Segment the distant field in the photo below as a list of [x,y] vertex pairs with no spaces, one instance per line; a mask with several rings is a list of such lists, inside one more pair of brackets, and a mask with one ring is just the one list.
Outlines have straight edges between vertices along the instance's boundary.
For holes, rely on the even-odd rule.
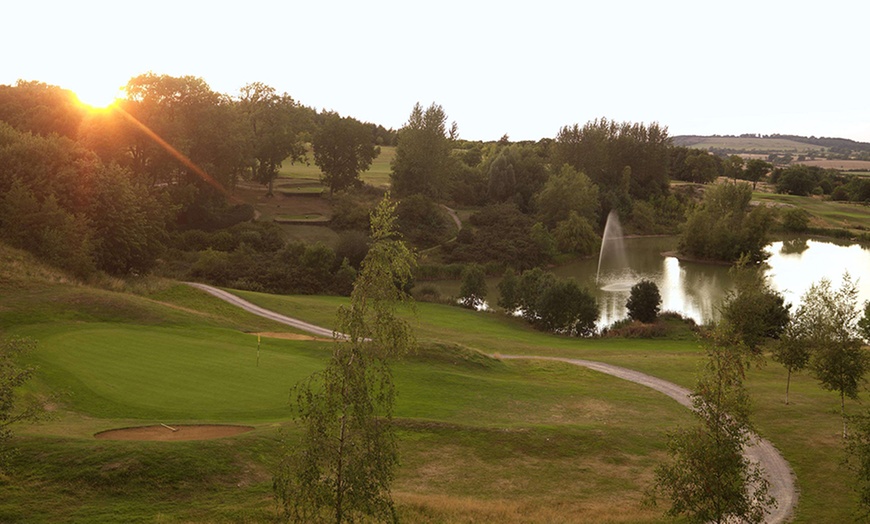
[[[835,169],[843,171],[864,171],[866,175],[867,170],[870,170],[870,161],[852,160],[835,160],[820,159],[816,160],[808,160],[795,163],[805,164],[803,165],[821,167],[827,169]],[[853,173],[857,175],[862,173]]]
[[788,139],[770,138],[711,137],[690,136],[674,137],[674,144],[677,145],[701,149],[726,149],[741,150],[749,153],[756,151],[802,154],[814,151],[821,151],[821,147]]

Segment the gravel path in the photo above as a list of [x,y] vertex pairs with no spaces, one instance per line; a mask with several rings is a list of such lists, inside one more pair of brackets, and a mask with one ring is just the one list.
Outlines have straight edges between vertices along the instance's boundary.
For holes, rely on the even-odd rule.
[[262,308],[228,292],[215,287],[204,284],[191,282],[186,282],[187,285],[197,288],[225,301],[241,308],[249,312],[321,337],[333,338],[334,335],[340,338],[347,338],[342,334],[336,334],[331,330],[321,327],[296,319]]
[[[777,500],[777,505],[766,518],[765,523],[777,524],[789,521],[793,515],[798,497],[795,486],[794,475],[789,465],[770,442],[753,434],[745,451],[750,460],[761,465],[770,483],[770,494]],[[646,374],[626,368],[595,361],[555,357],[511,355],[495,355],[501,359],[533,359],[558,361],[580,366],[645,386],[662,393],[688,408],[692,408],[689,390],[680,386]],[[195,283],[186,283],[250,312],[319,336],[330,337],[345,337],[342,334],[264,309],[223,290],[203,284]]]

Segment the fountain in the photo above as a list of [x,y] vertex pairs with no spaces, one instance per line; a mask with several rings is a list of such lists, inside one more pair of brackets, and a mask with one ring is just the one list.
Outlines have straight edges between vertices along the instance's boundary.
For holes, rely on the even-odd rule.
[[[603,235],[596,277],[596,284],[600,284],[602,266],[606,259],[609,270],[615,273],[623,272],[630,273],[627,260],[623,231],[617,214],[615,210],[611,210],[607,218]],[[629,289],[633,284],[634,279],[632,275],[622,274],[618,280],[601,288],[607,291],[621,291]]]

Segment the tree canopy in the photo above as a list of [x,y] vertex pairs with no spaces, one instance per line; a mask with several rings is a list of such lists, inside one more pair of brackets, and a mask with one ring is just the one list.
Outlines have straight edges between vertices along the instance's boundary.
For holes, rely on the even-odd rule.
[[328,113],[323,116],[323,121],[313,137],[312,142],[315,163],[322,171],[322,181],[326,183],[332,193],[360,184],[359,173],[368,169],[381,150],[374,145],[372,135],[369,127],[352,118],[342,117],[335,113]]

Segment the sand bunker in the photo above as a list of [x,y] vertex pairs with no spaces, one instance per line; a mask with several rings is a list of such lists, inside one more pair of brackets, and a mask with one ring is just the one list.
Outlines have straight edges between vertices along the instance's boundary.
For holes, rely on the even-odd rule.
[[175,441],[206,440],[236,435],[255,429],[249,426],[229,425],[155,425],[115,429],[100,432],[94,435],[97,439],[146,441]]

